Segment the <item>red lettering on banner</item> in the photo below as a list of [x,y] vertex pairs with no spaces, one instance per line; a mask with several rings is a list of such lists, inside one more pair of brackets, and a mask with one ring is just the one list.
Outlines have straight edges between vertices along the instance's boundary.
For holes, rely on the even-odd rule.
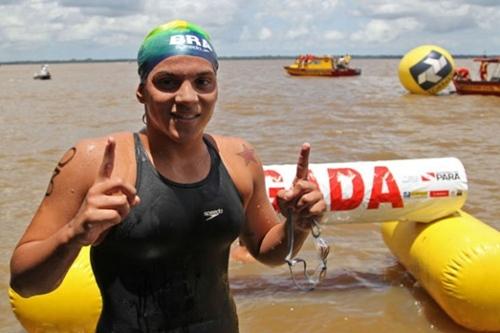
[[[331,200],[330,205],[332,211],[351,210],[356,208],[363,202],[364,188],[364,184],[361,175],[356,170],[349,168],[340,168],[332,169],[328,168],[327,171],[329,176],[330,194]],[[352,184],[352,194],[350,198],[342,198],[342,184],[338,178],[342,176],[349,179]]]
[[[370,199],[368,205],[367,209],[377,209],[381,203],[391,203],[393,208],[403,208],[403,202],[399,188],[396,182],[393,177],[392,173],[384,166],[376,166],[374,170],[374,177],[372,190]],[[383,189],[384,181],[387,186],[388,192],[383,194]]]
[[[283,186],[275,187],[269,186],[268,192],[268,196],[274,209],[278,212],[279,212],[279,207],[277,199],[277,193],[284,188]],[[266,178],[269,177],[271,178],[271,183],[283,183],[283,179],[282,175],[274,170],[264,170],[264,174]]]
[[274,170],[270,169],[265,169],[264,172],[265,177],[271,177],[271,182],[276,183],[281,183],[283,182],[283,178],[281,174]]

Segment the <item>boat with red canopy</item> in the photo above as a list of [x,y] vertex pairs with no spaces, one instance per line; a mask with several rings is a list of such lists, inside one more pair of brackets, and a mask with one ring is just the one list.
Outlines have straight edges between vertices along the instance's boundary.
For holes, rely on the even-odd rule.
[[456,69],[453,79],[453,83],[458,94],[468,94],[491,95],[500,96],[500,57],[481,57],[475,58],[472,60],[479,63],[479,68],[478,73],[479,79],[475,79],[471,78],[468,68],[462,67]]

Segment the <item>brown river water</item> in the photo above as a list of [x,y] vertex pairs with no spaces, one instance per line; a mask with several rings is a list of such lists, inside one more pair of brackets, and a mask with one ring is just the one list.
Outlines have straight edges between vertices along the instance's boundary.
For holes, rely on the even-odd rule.
[[[437,96],[409,95],[400,84],[397,75],[398,59],[353,59],[352,65],[363,69],[362,76],[350,78],[300,78],[288,76],[282,68],[288,60],[222,60],[219,75],[220,97],[215,115],[209,126],[209,132],[243,137],[254,145],[264,164],[295,164],[301,142],[311,142],[311,163],[427,158],[453,156],[461,160],[468,175],[469,193],[463,210],[500,230],[500,178],[497,173],[500,162],[500,97],[457,96],[450,87]],[[10,254],[45,192],[52,170],[65,150],[84,137],[101,136],[113,131],[138,131],[141,127],[142,108],[133,95],[138,81],[135,62],[64,64],[49,65],[54,79],[47,81],[32,80],[40,65],[0,65],[0,131],[1,135],[0,166],[0,332],[19,333],[24,331],[12,313],[7,295]],[[399,264],[382,241],[379,224],[325,225],[322,234],[332,248],[326,278],[315,291],[303,292],[294,287],[286,266],[270,268],[258,263],[230,262],[230,280],[238,310],[241,333],[291,332],[469,332],[454,323]],[[314,259],[314,247],[310,238],[300,255]],[[457,65],[473,67],[471,59],[457,59]]]

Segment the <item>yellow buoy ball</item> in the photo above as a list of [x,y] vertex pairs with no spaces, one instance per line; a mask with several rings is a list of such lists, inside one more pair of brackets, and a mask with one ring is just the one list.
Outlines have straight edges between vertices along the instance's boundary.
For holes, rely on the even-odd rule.
[[449,52],[439,46],[431,45],[423,45],[410,50],[401,60],[399,66],[399,78],[401,83],[409,92],[417,94],[435,94],[447,87],[453,77],[455,65],[452,57]]
[[10,302],[14,313],[21,324],[28,333],[68,333],[72,332],[85,333],[94,333],[102,307],[101,297],[92,270],[89,258],[89,247],[84,247],[66,275],[65,279],[57,289],[47,294],[25,298],[21,297],[14,290],[9,289]]

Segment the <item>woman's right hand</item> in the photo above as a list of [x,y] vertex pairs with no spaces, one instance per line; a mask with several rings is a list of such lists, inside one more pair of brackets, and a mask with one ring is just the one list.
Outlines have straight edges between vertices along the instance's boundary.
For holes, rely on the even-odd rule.
[[75,217],[69,222],[73,232],[73,237],[71,237],[76,243],[82,246],[99,244],[104,238],[111,227],[120,223],[128,214],[131,208],[139,204],[140,200],[136,193],[135,187],[119,178],[111,176],[114,167],[116,143],[113,137],[109,137],[107,141],[101,165],[99,169],[97,177],[94,183],[89,189]]

